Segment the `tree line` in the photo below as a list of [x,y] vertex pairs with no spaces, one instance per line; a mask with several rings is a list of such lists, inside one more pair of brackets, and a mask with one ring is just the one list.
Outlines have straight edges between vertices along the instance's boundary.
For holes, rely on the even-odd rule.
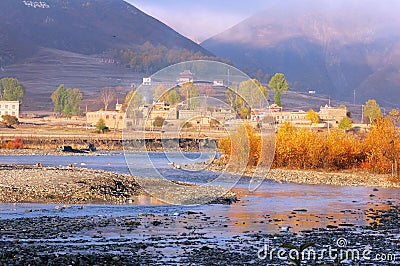
[[[349,170],[362,170],[380,174],[387,173],[392,173],[397,176],[399,175],[400,141],[400,132],[399,128],[400,120],[399,110],[392,110],[389,116],[381,116],[374,120],[369,131],[365,134],[348,132],[342,130],[334,129],[329,132],[320,132],[305,128],[296,128],[288,122],[280,127],[276,136],[276,146],[273,167],[295,169]],[[240,137],[235,137],[234,133],[231,137],[223,138],[218,141],[218,148],[222,153],[248,163],[248,167],[256,166],[259,162],[261,155],[261,149],[262,145],[273,139],[261,139],[261,135],[256,131],[247,125],[244,129],[239,127],[238,132],[241,132]],[[248,152],[241,154],[244,138],[250,147]]]
[[54,112],[57,114],[61,114],[67,116],[71,115],[75,116],[80,114],[80,102],[83,96],[80,90],[76,88],[70,88],[66,89],[63,83],[52,93],[51,98],[54,105]]
[[154,45],[149,42],[145,42],[145,43],[132,49],[120,49],[115,52],[115,58],[120,62],[136,72],[140,72],[151,73],[161,69],[172,64],[193,60],[216,60],[228,63],[228,61],[217,57],[204,55],[200,52],[195,52],[185,49],[177,49],[179,48],[170,49],[162,45]]

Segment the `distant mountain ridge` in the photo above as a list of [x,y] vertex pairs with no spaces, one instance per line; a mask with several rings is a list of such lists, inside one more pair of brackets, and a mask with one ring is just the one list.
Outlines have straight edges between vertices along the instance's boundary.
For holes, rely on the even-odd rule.
[[325,1],[305,0],[303,1],[271,1],[267,9],[220,34],[201,43],[203,47],[217,55],[234,61],[240,67],[254,73],[259,69],[270,75],[279,72],[284,72],[292,85],[301,91],[314,90],[342,100],[352,101],[356,90],[356,103],[360,104],[371,98],[376,98],[382,105],[399,107],[400,97],[400,31],[398,26],[400,22],[395,1],[365,1]]
[[50,48],[88,55],[101,53],[113,48],[129,48],[135,45],[141,45],[147,41],[155,45],[161,44],[169,48],[184,48],[209,55],[210,53],[201,47],[173,30],[157,20],[147,15],[131,5],[121,0],[52,0],[40,1],[12,0],[1,0],[0,5],[0,46],[3,51],[8,51],[8,62],[7,55],[2,51],[3,63],[9,63],[12,58],[23,58],[27,56],[27,51],[31,52],[38,47]]
[[213,56],[210,52],[195,43],[154,18],[144,13],[130,4],[122,0],[45,0],[39,1],[17,0],[0,0],[0,78],[10,76],[18,78],[26,88],[25,109],[34,110],[51,110],[50,94],[63,82],[68,87],[76,87],[82,89],[84,93],[84,100],[89,95],[94,95],[104,86],[128,86],[139,81],[138,75],[115,60],[114,56],[117,50],[124,49],[134,49],[146,43],[167,48],[187,51],[208,56]]

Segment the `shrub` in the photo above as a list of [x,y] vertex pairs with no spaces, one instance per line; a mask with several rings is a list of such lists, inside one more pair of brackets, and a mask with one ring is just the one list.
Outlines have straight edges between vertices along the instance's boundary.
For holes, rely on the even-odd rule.
[[192,128],[193,126],[194,125],[190,122],[188,121],[184,123],[183,122],[182,128]]
[[96,133],[102,133],[109,132],[109,128],[106,125],[104,119],[100,118],[96,124]]
[[154,119],[153,124],[153,126],[156,127],[162,127],[164,123],[165,119],[159,116],[158,116]]
[[23,143],[21,138],[15,138],[14,140],[6,142],[3,147],[6,149],[22,149],[23,147]]
[[12,127],[14,125],[18,124],[19,122],[18,118],[14,116],[8,115],[3,115],[2,117],[3,123],[7,125],[7,127]]

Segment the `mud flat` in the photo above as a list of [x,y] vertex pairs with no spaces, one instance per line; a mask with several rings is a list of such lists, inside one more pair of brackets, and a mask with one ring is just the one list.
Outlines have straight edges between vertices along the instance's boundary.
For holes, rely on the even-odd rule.
[[168,203],[179,204],[214,203],[231,203],[237,200],[236,195],[225,188],[213,186],[201,186],[188,183],[179,183],[161,179],[154,178],[136,177],[104,171],[70,167],[52,167],[32,166],[0,165],[0,203],[46,203],[69,204],[101,203],[114,204],[126,204],[133,203],[135,196],[146,194],[146,192],[142,187],[161,193],[162,199]]

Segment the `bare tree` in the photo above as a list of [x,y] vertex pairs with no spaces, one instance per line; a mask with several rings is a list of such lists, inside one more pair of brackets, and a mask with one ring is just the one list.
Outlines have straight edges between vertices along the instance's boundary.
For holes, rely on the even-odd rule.
[[110,87],[106,87],[102,89],[99,96],[104,105],[104,109],[107,110],[109,105],[114,99],[116,97],[116,93],[114,88]]

